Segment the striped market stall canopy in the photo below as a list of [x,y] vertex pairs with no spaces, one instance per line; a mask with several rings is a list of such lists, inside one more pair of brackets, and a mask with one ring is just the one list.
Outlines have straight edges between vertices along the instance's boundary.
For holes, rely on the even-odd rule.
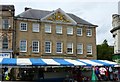
[[20,65],[25,66],[23,65],[32,66],[113,66],[118,64],[116,63],[111,61],[105,60],[95,60],[81,59],[76,59],[72,60],[74,59],[69,59],[55,58],[50,59],[36,58],[0,58],[0,65],[4,65],[5,67],[5,65],[12,66],[22,66]]

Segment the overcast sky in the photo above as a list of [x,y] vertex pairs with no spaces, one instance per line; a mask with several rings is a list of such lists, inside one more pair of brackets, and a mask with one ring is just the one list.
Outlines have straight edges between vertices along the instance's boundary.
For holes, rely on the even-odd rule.
[[98,25],[96,33],[97,34],[96,37],[97,44],[101,44],[106,38],[107,40],[109,45],[113,45],[114,41],[114,40],[111,33],[110,34],[110,30],[114,27],[112,27],[112,16],[113,14],[117,14],[118,12],[118,1],[120,0],[0,0],[0,4],[4,4],[13,5],[15,6],[15,14],[17,15],[24,11],[25,6],[26,7],[29,7],[34,9],[47,10],[51,11],[60,8],[64,11],[68,13],[72,13],[89,22],[93,24]]

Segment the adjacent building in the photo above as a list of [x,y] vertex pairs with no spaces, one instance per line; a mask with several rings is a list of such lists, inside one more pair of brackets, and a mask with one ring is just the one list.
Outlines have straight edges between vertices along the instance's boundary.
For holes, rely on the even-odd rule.
[[[25,11],[16,16],[14,16],[14,13],[11,17],[11,30],[9,34],[7,35],[11,36],[12,42],[6,42],[6,43],[11,45],[11,48],[13,52],[13,57],[26,58],[32,57],[51,58],[74,58],[95,59],[97,58],[96,51],[96,29],[97,25],[94,25],[90,23],[71,13],[67,13],[61,9],[59,8],[55,10],[51,11],[41,10],[29,8],[25,8]],[[0,25],[4,25],[3,21]],[[1,41],[5,41],[3,39],[3,37]],[[9,12],[10,12],[10,10],[6,11]],[[1,17],[3,17],[2,14]],[[10,24],[7,25],[10,26]]]
[[114,42],[114,51],[113,60],[119,63],[120,63],[120,0],[118,3],[118,14],[113,14],[112,17],[112,27],[113,27],[111,31],[109,31],[113,34]]
[[114,43],[114,51],[113,60],[119,63],[120,63],[120,15],[116,14],[115,13],[112,17],[112,23],[113,29],[111,31],[112,35],[113,33]]
[[13,39],[14,35],[14,29],[13,31],[14,23],[14,12],[15,10],[13,5],[0,5],[0,58],[5,58],[3,57],[7,58],[11,58],[13,53],[13,48],[14,46],[13,47],[14,37]]

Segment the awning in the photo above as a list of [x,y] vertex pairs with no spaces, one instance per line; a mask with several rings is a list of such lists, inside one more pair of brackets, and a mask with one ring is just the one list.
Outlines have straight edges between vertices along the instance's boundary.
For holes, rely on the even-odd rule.
[[16,66],[22,66],[20,65],[25,66],[23,65],[32,66],[113,66],[118,64],[116,63],[111,61],[103,60],[95,60],[81,59],[70,59],[56,58],[47,59],[41,58],[0,58],[0,65]]
[[79,59],[77,60],[84,63],[88,66],[113,66],[118,64],[116,63],[111,61],[105,60],[93,60],[83,59]]

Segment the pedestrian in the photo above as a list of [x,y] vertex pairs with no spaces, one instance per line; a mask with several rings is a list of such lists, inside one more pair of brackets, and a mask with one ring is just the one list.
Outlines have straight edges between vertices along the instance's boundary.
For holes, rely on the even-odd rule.
[[10,79],[10,73],[8,73],[5,78],[6,81],[9,81]]
[[105,73],[106,79],[107,80],[109,80],[109,76],[108,67],[105,67],[106,69]]
[[105,72],[107,71],[104,67],[100,67],[99,69],[102,80],[106,80]]
[[97,67],[95,67],[95,73],[98,79],[99,81],[100,79],[100,75],[99,68]]
[[111,67],[109,67],[109,78],[112,82],[113,80],[113,71]]

